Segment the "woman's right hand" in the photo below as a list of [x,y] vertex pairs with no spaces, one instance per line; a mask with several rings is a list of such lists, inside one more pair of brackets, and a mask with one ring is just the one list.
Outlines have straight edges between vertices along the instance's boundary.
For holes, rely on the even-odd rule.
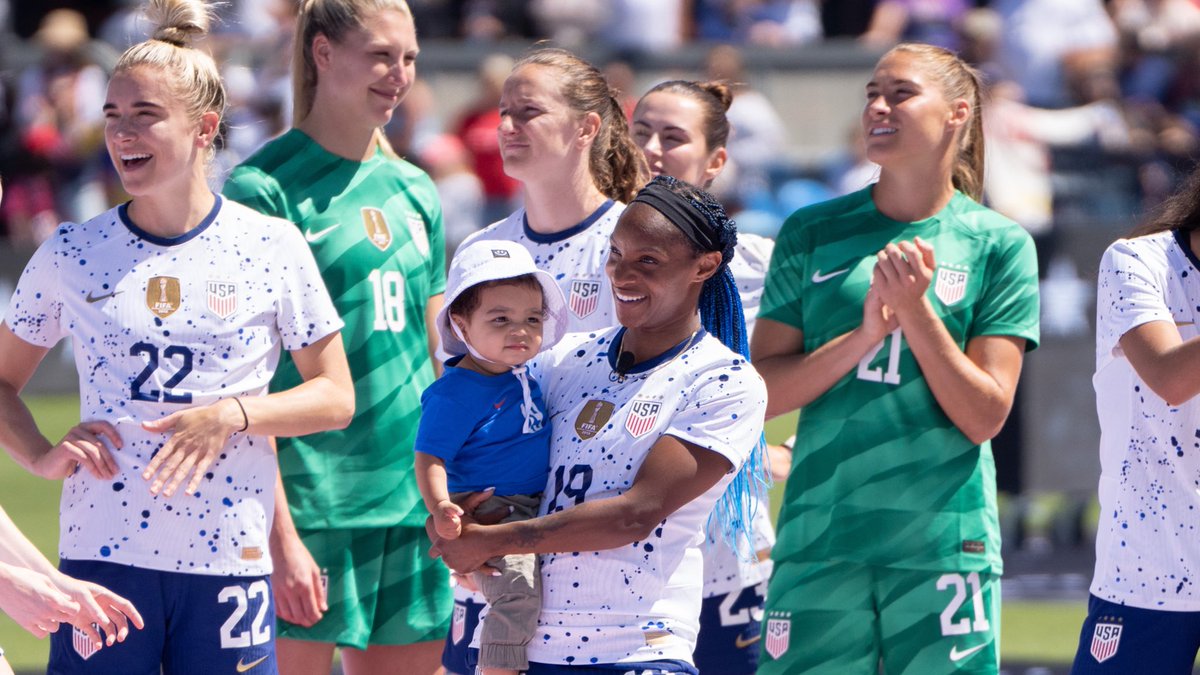
[[275,610],[278,617],[286,622],[305,627],[311,627],[321,620],[328,609],[327,589],[322,584],[321,571],[310,552],[297,535],[273,532],[271,538],[271,552],[274,568],[272,575],[272,585],[275,596]]
[[465,574],[473,572],[492,574],[497,571],[484,563],[493,555],[487,551],[479,531],[482,527],[500,522],[507,515],[501,510],[487,513],[483,522],[475,519],[475,510],[494,494],[494,490],[489,490],[471,494],[462,501],[461,535],[453,540],[440,535],[432,515],[426,520],[426,529],[432,543],[429,553],[431,557],[441,557],[447,566],[456,573]]
[[73,474],[77,467],[81,466],[95,477],[102,480],[110,480],[117,475],[118,469],[115,458],[102,439],[107,439],[114,449],[122,447],[122,440],[114,425],[104,421],[84,421],[72,427],[64,437],[44,455],[34,461],[31,467],[34,473],[44,478],[55,480],[63,479]]
[[40,639],[58,630],[61,624],[70,622],[80,610],[80,605],[56,587],[53,581],[44,574],[21,567],[0,563],[0,611],[12,618],[22,628]]
[[872,344],[877,343],[898,327],[898,320],[895,314],[883,301],[876,288],[872,284],[867,293],[863,309],[863,319],[861,330],[870,340]]

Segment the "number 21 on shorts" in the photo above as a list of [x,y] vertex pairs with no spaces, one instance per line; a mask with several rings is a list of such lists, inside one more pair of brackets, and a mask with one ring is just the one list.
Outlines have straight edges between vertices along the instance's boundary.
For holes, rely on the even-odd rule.
[[[940,591],[953,590],[953,597],[940,615],[941,635],[946,636],[965,635],[974,632],[988,632],[991,627],[987,617],[982,589],[978,572],[972,572],[964,576],[957,573],[946,573],[937,579],[936,588]],[[967,586],[971,587],[970,596],[973,618],[963,617],[955,621],[954,617],[967,600]]]

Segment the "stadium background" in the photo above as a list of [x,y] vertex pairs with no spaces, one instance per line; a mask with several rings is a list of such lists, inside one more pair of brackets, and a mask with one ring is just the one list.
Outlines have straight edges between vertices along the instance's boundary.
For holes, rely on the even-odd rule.
[[[629,103],[659,80],[725,75],[745,84],[730,150],[736,169],[718,190],[744,229],[770,236],[793,209],[867,184],[872,174],[853,142],[867,78],[878,55],[897,39],[925,39],[958,49],[981,67],[990,79],[988,194],[992,205],[1025,225],[1038,241],[1042,267],[1043,343],[1026,362],[1015,415],[996,444],[1006,561],[1002,654],[1007,673],[1062,673],[1075,648],[1091,573],[1098,435],[1091,387],[1095,270],[1103,248],[1163,198],[1191,167],[1198,143],[1200,3],[1181,0],[1170,17],[1155,14],[1160,3],[1137,0],[411,0],[421,38],[419,82],[386,131],[399,153],[429,170],[442,190],[452,242],[511,208],[513,197],[471,155],[481,127],[461,123],[470,113],[494,109],[495,99],[480,75],[546,37],[605,67]],[[133,1],[0,0],[0,170],[6,190],[0,209],[0,315],[27,257],[58,221],[91,216],[124,198],[98,139],[104,73],[125,45],[145,35]],[[209,44],[222,64],[232,99],[227,140],[216,162],[216,188],[225,171],[290,121],[287,70],[291,0],[235,0],[221,8],[222,22]],[[58,485],[29,476],[0,456],[0,503],[48,556],[56,550]],[[56,439],[77,419],[76,382],[67,344],[50,354],[28,390],[45,434]],[[47,647],[0,616],[0,642],[19,672],[41,672]],[[786,438],[794,416],[770,423],[771,440]]]

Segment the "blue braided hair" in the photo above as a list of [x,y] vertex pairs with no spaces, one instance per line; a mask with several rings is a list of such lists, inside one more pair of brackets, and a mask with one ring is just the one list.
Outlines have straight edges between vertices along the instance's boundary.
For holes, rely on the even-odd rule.
[[[720,251],[723,257],[720,267],[703,285],[699,300],[701,322],[705,330],[749,362],[749,348],[743,308],[737,286],[729,264],[735,254],[737,235],[736,223],[729,217],[720,203],[707,191],[667,175],[656,176],[639,194],[640,198],[647,191],[661,193],[665,189],[690,206],[692,212],[683,224],[665,213],[669,220],[683,231],[692,247],[697,253]],[[740,557],[754,556],[752,522],[759,504],[765,501],[770,482],[764,463],[766,441],[761,435],[758,443],[715,506],[711,517],[719,524],[721,534]],[[642,200],[658,208],[656,200]],[[743,362],[735,360],[734,367],[739,369]],[[748,546],[739,546],[743,540]]]

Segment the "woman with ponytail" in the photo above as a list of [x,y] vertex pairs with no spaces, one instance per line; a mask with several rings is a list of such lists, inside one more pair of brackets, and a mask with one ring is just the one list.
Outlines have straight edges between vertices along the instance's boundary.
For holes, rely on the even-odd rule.
[[616,301],[616,328],[570,334],[536,364],[538,380],[544,383],[551,430],[550,472],[538,519],[483,526],[464,516],[460,538],[442,541],[430,527],[435,549],[456,572],[472,572],[494,556],[520,552],[541,554],[543,597],[538,635],[529,646],[530,675],[567,674],[592,675],[630,671],[650,675],[697,672],[692,660],[701,605],[704,529],[715,507],[731,534],[745,536],[745,489],[729,488],[745,482],[744,465],[759,445],[766,402],[763,381],[746,362],[744,324],[736,287],[728,269],[737,233],[719,204],[699,189],[662,175],[639,192],[614,226],[606,270]]
[[[298,9],[294,57],[294,128],[266,145],[234,170],[224,194],[260,211],[293,221],[309,243],[347,327],[347,346],[359,407],[347,430],[279,441],[281,476],[272,545],[276,560],[274,579],[280,619],[279,661],[284,675],[329,673],[335,648],[342,647],[342,664],[349,675],[402,672],[424,675],[438,669],[439,641],[448,629],[452,600],[446,567],[426,556],[425,511],[413,472],[413,449],[420,412],[420,394],[434,379],[435,318],[442,305],[445,282],[444,232],[441,206],[431,179],[414,165],[394,157],[379,131],[413,86],[419,49],[412,14],[404,0],[303,0]],[[295,363],[283,362],[273,386],[286,387],[302,376]]]
[[[200,0],[149,0],[145,13],[157,27],[151,39],[128,48],[116,63],[103,106],[106,148],[130,200],[82,224],[66,223],[37,251],[24,271],[0,332],[0,442],[24,467],[46,478],[63,480],[60,541],[61,573],[107,586],[135,603],[146,625],[116,645],[124,630],[106,620],[104,644],[79,628],[52,636],[48,673],[147,673],[276,672],[269,540],[278,462],[269,437],[305,435],[346,426],[354,410],[354,394],[341,337],[342,324],[302,235],[291,225],[212,194],[207,173],[227,98],[214,60],[190,44],[207,33],[210,9]],[[72,336],[81,389],[81,420],[57,445],[42,437],[19,394],[51,346]],[[268,384],[284,349],[303,377],[268,394]]]
[[550,272],[558,279],[570,309],[571,330],[606,328],[614,324],[612,295],[603,269],[612,229],[627,203],[647,179],[643,157],[630,137],[628,125],[618,99],[599,70],[566,50],[542,47],[518,60],[503,86],[500,104],[499,144],[506,174],[523,184],[524,207],[466,240],[463,246],[477,238],[511,240],[522,244],[531,252],[539,268]]
[[862,122],[868,157],[881,166],[879,182],[859,192],[796,211],[782,227],[768,274],[751,353],[770,391],[769,416],[802,408],[773,558],[776,566],[768,590],[760,673],[877,673],[903,673],[998,672],[1001,563],[994,466],[989,443],[1010,412],[1024,355],[1038,340],[1037,268],[1032,240],[1017,224],[980,205],[983,153],[979,75],[950,52],[927,45],[900,44],[881,58],[867,87]]

